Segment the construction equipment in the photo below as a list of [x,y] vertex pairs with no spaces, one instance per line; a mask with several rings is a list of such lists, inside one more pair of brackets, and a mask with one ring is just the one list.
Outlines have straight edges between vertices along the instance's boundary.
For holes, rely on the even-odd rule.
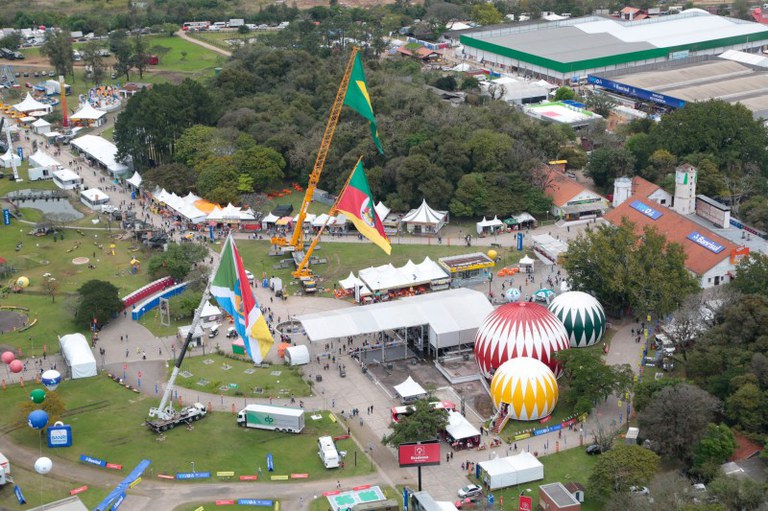
[[292,237],[289,242],[284,236],[276,236],[271,238],[271,243],[278,253],[283,253],[296,251],[300,252],[304,249],[303,226],[309,204],[311,202],[319,181],[340,115],[344,102],[349,83],[351,73],[359,48],[353,47],[342,79],[330,112],[322,140],[308,183],[305,194],[298,216]]

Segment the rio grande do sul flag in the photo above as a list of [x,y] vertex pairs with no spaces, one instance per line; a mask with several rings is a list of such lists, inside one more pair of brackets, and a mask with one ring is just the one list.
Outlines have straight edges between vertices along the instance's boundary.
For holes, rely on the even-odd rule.
[[379,152],[383,154],[383,149],[378,134],[378,129],[373,110],[362,65],[361,57],[357,53],[351,72],[349,82],[345,96],[344,103],[369,121],[371,133],[375,144]]
[[365,175],[361,160],[358,160],[347,185],[342,191],[337,203],[336,210],[345,214],[352,222],[360,233],[389,254],[391,253],[391,246],[385,233],[383,225],[374,208],[374,202],[367,179]]
[[274,342],[266,322],[255,299],[254,295],[247,278],[243,264],[231,235],[226,241],[222,251],[220,261],[210,288],[212,294],[223,309],[234,318],[234,325],[238,333],[243,340],[247,354],[256,364],[261,363],[268,353]]

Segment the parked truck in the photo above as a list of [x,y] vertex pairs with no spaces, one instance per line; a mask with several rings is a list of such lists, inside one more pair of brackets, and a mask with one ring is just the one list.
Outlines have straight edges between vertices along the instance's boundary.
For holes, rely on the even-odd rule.
[[12,482],[11,473],[11,469],[9,461],[1,452],[0,454],[0,487],[6,484]]
[[182,424],[189,424],[206,416],[207,412],[207,408],[203,404],[199,402],[176,411],[170,412],[164,416],[158,416],[158,418],[153,420],[146,420],[146,425],[155,432],[163,432]]
[[270,430],[280,432],[300,433],[303,429],[305,424],[304,419],[304,411],[300,408],[293,408],[280,406],[256,404],[248,405],[237,414],[237,424],[242,427]]
[[318,454],[323,463],[326,468],[338,468],[340,465],[340,455],[331,436],[322,436],[318,438]]

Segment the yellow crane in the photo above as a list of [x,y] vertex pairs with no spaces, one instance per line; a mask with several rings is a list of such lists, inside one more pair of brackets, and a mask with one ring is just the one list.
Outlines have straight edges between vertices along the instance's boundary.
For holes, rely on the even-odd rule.
[[[308,183],[290,242],[284,236],[276,236],[271,238],[272,246],[284,252],[301,252],[304,248],[303,224],[306,217],[308,206],[312,199],[321,175],[335,130],[343,107],[352,69],[359,49],[357,47],[353,47],[343,76],[330,112],[321,143]],[[293,277],[299,278],[311,275],[305,263],[303,268],[298,268]],[[308,261],[310,252],[303,258]],[[311,249],[315,248],[316,240]]]

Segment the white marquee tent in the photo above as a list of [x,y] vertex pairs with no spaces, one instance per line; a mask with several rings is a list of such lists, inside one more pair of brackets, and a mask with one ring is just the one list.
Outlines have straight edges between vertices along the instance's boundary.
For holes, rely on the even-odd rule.
[[361,295],[371,294],[371,292],[362,280],[356,277],[351,271],[349,275],[346,279],[339,280],[339,284],[343,290],[354,290],[356,286],[366,292],[361,291]]
[[143,181],[141,176],[138,172],[134,171],[134,173],[131,177],[126,180],[126,182],[136,189],[137,189],[141,186],[142,182]]
[[62,167],[58,161],[40,149],[39,148],[36,152],[29,157],[29,167],[45,167],[51,169],[61,169]]
[[51,124],[44,119],[40,118],[35,121],[31,125],[35,133],[42,134],[49,133]]
[[380,201],[379,201],[374,208],[375,211],[380,220],[383,222],[386,217],[388,216],[391,211],[391,209],[389,208]]
[[488,220],[484,216],[482,221],[476,223],[476,228],[478,235],[486,231],[492,232],[496,230],[501,229],[505,224],[495,216],[492,220]]
[[315,342],[333,339],[426,325],[430,344],[436,350],[473,342],[479,325],[494,308],[483,293],[465,288],[450,290],[408,297],[392,301],[308,314],[295,317],[302,325],[310,341]]
[[84,135],[73,140],[71,144],[89,157],[97,161],[102,165],[114,176],[118,176],[128,171],[129,166],[116,160],[117,151],[117,147],[107,140],[99,136],[89,135]]
[[285,360],[288,365],[304,365],[309,363],[310,359],[309,351],[306,345],[297,345],[286,348],[285,353]]
[[76,379],[97,376],[97,371],[96,360],[85,337],[80,332],[59,337],[59,342],[64,360],[70,369],[72,379]]
[[467,420],[464,416],[457,412],[448,409],[448,424],[445,430],[446,432],[453,440],[458,441],[479,438],[481,436],[481,432]]
[[533,481],[544,479],[544,472],[542,463],[531,453],[523,451],[519,454],[502,458],[498,458],[487,461],[481,461],[478,464],[483,471],[483,481],[488,485],[491,490],[508,487]]
[[70,119],[74,121],[99,121],[106,116],[106,112],[100,111],[93,107],[90,103],[86,101],[75,113],[70,116]]
[[40,111],[51,112],[53,107],[49,104],[38,101],[32,97],[31,93],[28,92],[24,100],[20,103],[13,105],[13,108],[18,111],[24,113],[36,111]]
[[264,229],[268,229],[276,223],[279,218],[278,216],[274,215],[270,212],[269,214],[262,219],[262,228]]
[[448,223],[449,216],[447,211],[438,211],[433,209],[427,204],[424,198],[421,205],[417,208],[410,211],[402,218],[401,222],[409,233],[414,234],[436,234]]
[[10,149],[0,157],[0,163],[1,161],[4,168],[11,168],[14,164],[18,167],[21,163],[21,158],[15,153]]
[[394,389],[405,403],[427,396],[427,391],[409,376],[405,381],[400,384],[393,387]]
[[449,275],[436,263],[427,256],[422,263],[416,264],[409,260],[403,267],[397,268],[390,263],[385,265],[360,270],[358,277],[370,289],[375,292],[379,292],[428,284],[432,282],[447,279]]

